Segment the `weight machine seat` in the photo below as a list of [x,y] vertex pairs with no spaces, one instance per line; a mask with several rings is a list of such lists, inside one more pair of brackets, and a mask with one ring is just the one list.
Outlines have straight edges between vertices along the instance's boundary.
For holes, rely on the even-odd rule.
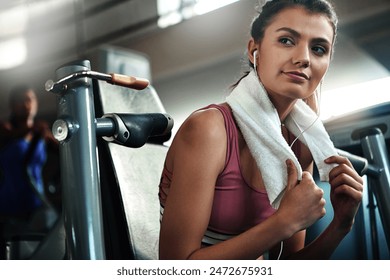
[[158,244],[160,228],[159,215],[158,185],[167,149],[164,145],[148,144],[139,149],[129,149],[125,150],[120,146],[111,143],[109,146],[120,189],[128,227],[130,241],[135,259],[158,259]]
[[[131,254],[134,259],[158,259],[158,244],[160,228],[159,216],[160,206],[158,196],[158,186],[165,158],[168,148],[163,143],[157,144],[147,143],[140,148],[135,149],[126,147],[112,143],[108,143],[108,148],[118,186],[126,222],[126,226],[130,245]],[[102,107],[103,114],[112,113],[165,113],[165,110],[155,90],[150,85],[146,90],[138,91],[111,85],[104,82],[99,82],[99,95]]]

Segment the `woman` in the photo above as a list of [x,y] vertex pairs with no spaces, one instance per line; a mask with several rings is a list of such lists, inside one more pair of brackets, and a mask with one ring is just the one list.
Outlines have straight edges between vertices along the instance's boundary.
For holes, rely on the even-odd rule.
[[[325,160],[325,165],[332,167],[328,175],[331,188],[331,202],[335,213],[332,221],[322,234],[310,244],[305,246],[305,229],[325,214],[323,192],[314,182],[311,174],[313,170],[313,156],[310,150],[293,136],[284,125],[280,127],[284,140],[292,149],[298,160],[303,171],[301,177],[291,158],[285,162],[288,174],[274,174],[275,179],[283,176],[287,177],[283,196],[278,207],[271,207],[264,174],[260,171],[252,149],[245,138],[229,103],[210,106],[194,113],[183,123],[168,152],[161,181],[159,194],[163,213],[160,237],[160,259],[256,259],[268,253],[270,258],[321,259],[329,258],[335,249],[351,228],[362,197],[362,180],[346,158],[334,155]],[[277,117],[282,125],[300,99],[305,100],[313,110],[317,110],[315,93],[329,66],[336,34],[337,18],[330,4],[323,0],[312,1],[274,0],[266,3],[252,25],[251,36],[248,45],[248,57],[254,70],[238,82],[238,87],[253,75],[261,82],[268,98],[277,112]],[[262,157],[259,161],[266,162],[267,158]]]

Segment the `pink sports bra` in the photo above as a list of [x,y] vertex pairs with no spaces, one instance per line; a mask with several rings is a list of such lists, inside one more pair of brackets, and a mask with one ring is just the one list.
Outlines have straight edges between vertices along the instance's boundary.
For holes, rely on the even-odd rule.
[[[227,108],[223,106],[213,104],[203,109],[216,108],[222,113],[224,118],[227,136],[227,147],[225,168],[218,177],[215,186],[215,192],[212,210],[208,228],[203,239],[203,243],[208,244],[214,244],[232,237],[241,233],[262,222],[275,212],[270,203],[266,192],[256,190],[249,185],[243,178],[240,167],[240,157],[239,152],[237,127],[234,121],[231,111]],[[159,187],[159,195],[162,212],[166,200],[172,176],[172,173],[164,167],[161,180]]]

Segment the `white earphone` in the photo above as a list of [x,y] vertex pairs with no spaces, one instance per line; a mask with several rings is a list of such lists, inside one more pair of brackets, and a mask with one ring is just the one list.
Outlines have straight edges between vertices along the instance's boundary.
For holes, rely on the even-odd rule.
[[254,50],[253,55],[254,60],[253,63],[255,72],[257,73],[257,50]]

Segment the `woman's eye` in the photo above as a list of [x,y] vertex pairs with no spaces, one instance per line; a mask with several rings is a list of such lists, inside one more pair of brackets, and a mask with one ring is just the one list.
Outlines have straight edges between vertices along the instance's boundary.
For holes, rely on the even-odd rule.
[[314,46],[313,48],[312,46],[312,50],[318,55],[322,55],[321,56],[327,53],[327,49],[321,46]]
[[294,44],[292,40],[288,38],[281,38],[280,37],[279,42],[285,45],[292,45]]

